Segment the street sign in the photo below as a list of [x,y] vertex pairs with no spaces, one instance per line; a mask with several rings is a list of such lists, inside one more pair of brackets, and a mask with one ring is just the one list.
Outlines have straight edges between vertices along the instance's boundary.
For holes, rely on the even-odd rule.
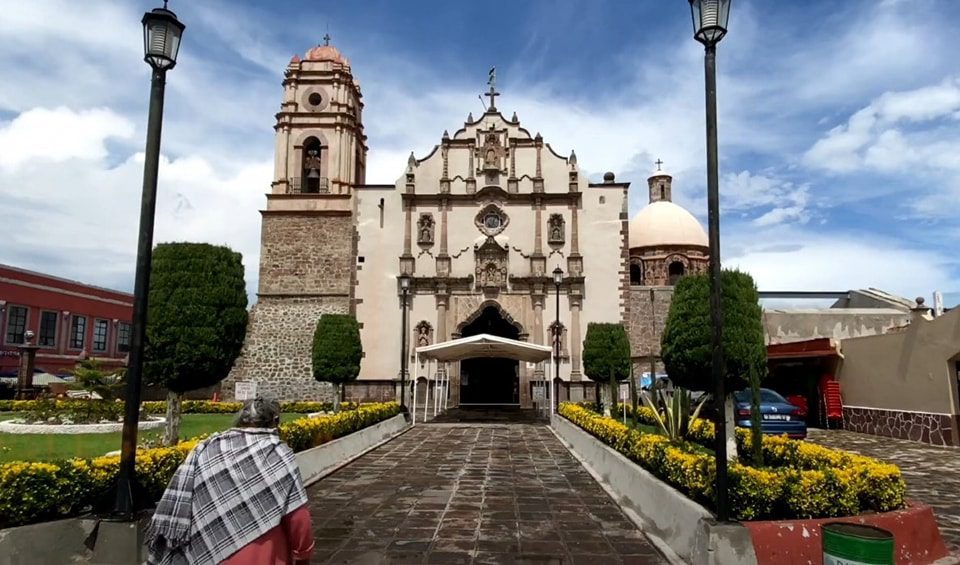
[[257,381],[236,381],[235,396],[237,400],[247,400],[255,398],[257,393]]
[[629,383],[621,383],[619,386],[621,400],[625,401],[630,398]]

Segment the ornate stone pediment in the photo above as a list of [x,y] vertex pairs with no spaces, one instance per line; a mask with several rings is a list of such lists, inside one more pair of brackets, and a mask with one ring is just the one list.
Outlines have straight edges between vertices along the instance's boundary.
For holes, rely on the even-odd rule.
[[488,236],[483,244],[475,246],[474,252],[475,258],[475,272],[476,288],[489,290],[493,289],[506,290],[509,270],[508,257],[508,248],[499,244],[492,236]]

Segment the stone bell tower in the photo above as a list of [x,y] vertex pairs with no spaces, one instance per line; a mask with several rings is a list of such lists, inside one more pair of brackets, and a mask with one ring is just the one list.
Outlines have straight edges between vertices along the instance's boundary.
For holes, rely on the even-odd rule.
[[310,49],[302,59],[294,55],[284,73],[283,96],[275,127],[276,135],[275,171],[262,221],[258,299],[250,316],[244,348],[228,378],[222,384],[223,398],[234,398],[237,381],[256,381],[257,391],[288,400],[329,400],[330,386],[313,380],[311,365],[311,343],[316,322],[323,313],[353,313],[357,240],[354,194],[356,185],[364,184],[367,146],[362,123],[363,104],[359,84],[353,77],[349,61],[325,38],[324,44]]

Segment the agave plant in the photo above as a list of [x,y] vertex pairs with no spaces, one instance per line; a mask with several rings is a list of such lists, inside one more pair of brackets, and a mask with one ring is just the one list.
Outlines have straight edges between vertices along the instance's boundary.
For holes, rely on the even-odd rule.
[[643,392],[642,397],[644,404],[650,408],[655,416],[657,423],[664,435],[672,441],[676,441],[684,439],[688,433],[690,422],[697,418],[706,398],[702,398],[691,413],[691,392],[677,387],[669,397],[663,389],[657,391],[657,400],[652,399],[649,394]]

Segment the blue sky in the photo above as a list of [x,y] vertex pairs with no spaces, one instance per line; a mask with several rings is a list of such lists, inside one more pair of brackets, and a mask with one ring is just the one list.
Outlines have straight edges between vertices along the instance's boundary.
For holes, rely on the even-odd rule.
[[[350,61],[364,91],[370,182],[394,182],[411,151],[426,156],[445,129],[456,130],[470,112],[478,113],[487,70],[496,65],[503,113],[516,111],[525,128],[539,132],[562,155],[575,148],[580,166],[594,179],[608,170],[633,183],[631,214],[645,205],[645,180],[658,157],[675,177],[675,199],[706,221],[702,48],[693,40],[686,1],[260,2],[175,0],[169,5],[187,25],[178,66],[168,76],[156,241],[201,240],[228,244],[244,254],[249,285],[254,288],[258,266],[259,214],[272,175],[274,114],[279,107],[282,70],[291,57],[318,43],[327,30]],[[873,286],[910,297],[943,291],[949,305],[960,302],[960,261],[954,251],[960,230],[960,69],[951,56],[960,18],[949,0],[856,0],[795,3],[735,0],[729,35],[719,46],[719,113],[723,262],[752,272],[762,289],[835,290]],[[149,72],[142,60],[140,16],[156,3],[134,1],[0,0],[4,15],[0,27],[0,211],[8,228],[0,253],[2,262],[120,288],[132,287]]]

